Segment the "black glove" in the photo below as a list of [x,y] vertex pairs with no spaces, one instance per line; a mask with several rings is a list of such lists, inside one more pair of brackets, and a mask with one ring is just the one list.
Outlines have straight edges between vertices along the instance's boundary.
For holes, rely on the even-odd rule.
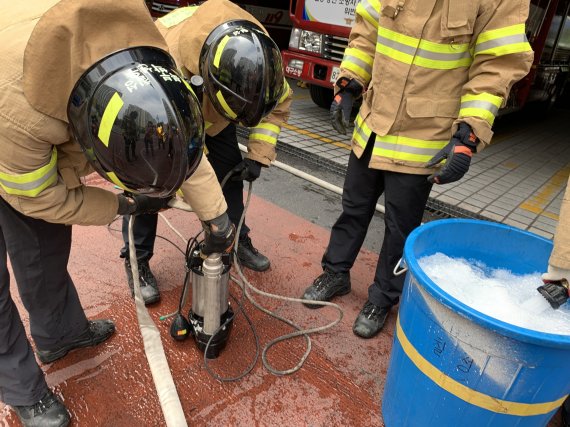
[[238,181],[245,180],[249,182],[253,182],[260,176],[262,164],[254,160],[247,158],[245,158],[237,165],[232,169],[232,176],[231,180]]
[[228,215],[225,213],[211,220],[202,222],[205,233],[205,239],[200,249],[203,256],[207,256],[213,253],[229,253],[233,248],[235,241],[236,230],[234,225],[230,220]]
[[447,158],[445,165],[437,172],[429,176],[428,179],[431,183],[444,184],[457,181],[462,178],[469,169],[472,153],[476,152],[476,147],[478,140],[471,128],[467,123],[460,123],[457,131],[453,136],[449,143],[442,149],[427,163],[426,167],[429,168],[433,167]]
[[167,198],[159,198],[146,196],[144,195],[128,193],[118,195],[119,202],[118,215],[130,215],[153,214],[165,209],[169,208],[168,203],[171,199],[171,197]]
[[362,94],[363,88],[355,79],[349,79],[345,77],[342,77],[337,80],[336,84],[340,89],[334,98],[330,108],[330,116],[332,125],[335,130],[341,134],[346,135],[349,124],[349,121],[354,101],[357,98]]

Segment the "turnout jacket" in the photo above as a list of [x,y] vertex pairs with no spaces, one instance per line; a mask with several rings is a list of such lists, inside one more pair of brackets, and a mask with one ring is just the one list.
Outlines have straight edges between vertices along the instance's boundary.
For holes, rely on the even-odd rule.
[[554,247],[549,262],[552,265],[561,269],[570,270],[570,178],[569,178],[560,211],[559,220],[554,238]]
[[[250,14],[238,6],[226,0],[209,0],[199,6],[191,6],[177,9],[156,21],[157,27],[166,40],[171,54],[180,68],[181,72],[187,77],[200,74],[199,65],[199,60],[202,47],[208,36],[217,26],[232,20],[246,20],[254,23],[265,31],[261,23]],[[282,124],[288,120],[292,96],[292,92],[285,79],[285,90],[276,108],[257,125],[250,130],[247,157],[268,166],[276,157],[275,148]],[[204,93],[202,110],[206,124],[206,133],[211,136],[215,136],[230,123],[216,111],[207,94]]]
[[[139,0],[125,0],[118,2],[111,0],[32,0],[24,2],[7,3],[0,5],[0,55],[4,59],[0,71],[0,196],[21,214],[55,223],[93,225],[109,224],[117,214],[118,202],[116,193],[83,184],[80,178],[93,172],[79,146],[71,137],[66,114],[67,101],[75,83],[82,73],[96,61],[115,51],[133,46],[152,46],[167,50],[167,45],[155,26],[144,3]],[[185,198],[193,207],[202,220],[211,219],[223,213],[227,208],[214,172],[206,159],[183,187]]]
[[512,85],[527,74],[532,64],[533,53],[525,34],[525,23],[529,9],[529,0],[361,0],[356,9],[356,18],[341,65],[341,76],[356,79],[366,88],[352,138],[352,149],[359,158],[372,132],[376,134],[373,153],[369,166],[373,168],[413,174],[431,174],[434,170],[424,166],[436,153],[448,143],[459,122],[468,122],[479,139],[478,152],[491,142],[492,134],[491,128],[498,109],[505,103]]

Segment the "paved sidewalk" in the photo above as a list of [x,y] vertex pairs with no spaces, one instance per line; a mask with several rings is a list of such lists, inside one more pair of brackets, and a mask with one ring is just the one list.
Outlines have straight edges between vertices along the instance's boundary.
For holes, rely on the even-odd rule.
[[[562,199],[570,170],[570,145],[567,131],[570,110],[555,110],[546,115],[535,109],[499,118],[495,125],[495,136],[490,147],[474,156],[471,167],[467,175],[460,182],[434,187],[428,205],[429,210],[451,216],[479,218],[505,223],[550,238],[554,234]],[[317,107],[311,100],[308,89],[298,87],[292,82],[295,94],[290,120],[283,129],[279,141],[281,148],[314,161],[323,166],[341,173],[345,171],[350,151],[350,135],[345,137],[336,133],[329,124],[328,110]]]

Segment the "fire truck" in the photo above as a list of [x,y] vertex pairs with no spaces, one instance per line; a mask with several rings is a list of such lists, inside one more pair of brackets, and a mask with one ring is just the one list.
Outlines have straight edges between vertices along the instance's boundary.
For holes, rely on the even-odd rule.
[[[278,46],[282,49],[286,48],[289,40],[292,24],[289,14],[289,0],[273,0],[270,7],[266,6],[267,1],[259,0],[241,0],[237,1],[233,1],[252,15],[262,23]],[[154,18],[158,18],[179,7],[198,5],[205,1],[195,0],[145,0],[151,14]]]
[[[308,83],[312,100],[321,107],[329,108],[332,101],[332,88],[339,75],[341,61],[348,42],[348,37],[355,18],[356,7],[360,0],[291,0],[289,12],[293,23],[288,49],[282,52],[286,76]],[[513,88],[504,112],[518,110],[529,101],[541,101],[549,106],[555,103],[564,91],[569,71],[570,45],[570,0],[531,0],[529,17],[526,25],[527,35],[535,53],[535,59],[531,72]]]

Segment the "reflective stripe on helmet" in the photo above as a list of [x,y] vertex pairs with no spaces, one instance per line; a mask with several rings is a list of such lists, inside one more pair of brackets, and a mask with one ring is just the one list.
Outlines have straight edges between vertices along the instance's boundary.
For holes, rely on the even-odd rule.
[[222,92],[221,94],[221,90],[216,93],[216,97],[224,111],[226,112],[231,119],[235,119],[237,118],[237,114],[231,109],[224,98]]
[[525,24],[519,24],[511,26],[483,32],[478,36],[475,48],[475,55],[486,54],[488,55],[499,56],[515,53],[528,52],[533,51],[527,39],[525,32]]
[[279,104],[283,102],[289,97],[290,91],[290,87],[286,79],[284,79],[283,90],[283,92],[278,102]]
[[112,182],[119,187],[127,191],[131,192],[136,193],[136,192],[130,189],[118,178],[114,172],[106,172],[107,175],[111,181]]
[[35,197],[41,193],[46,188],[57,182],[57,152],[54,147],[49,163],[34,171],[23,174],[9,174],[0,172],[0,185],[7,194],[20,196]]
[[461,102],[459,114],[460,117],[479,117],[487,121],[492,126],[498,111],[502,104],[504,98],[487,93],[482,93],[480,94],[467,94],[461,97]]
[[218,46],[214,57],[213,64],[216,68],[220,68],[219,67],[221,56],[223,52],[226,45],[230,39],[229,35],[227,35],[223,37]]
[[111,130],[114,123],[119,112],[124,105],[123,101],[116,91],[111,98],[104,111],[98,133],[98,137],[105,146],[108,147]]

